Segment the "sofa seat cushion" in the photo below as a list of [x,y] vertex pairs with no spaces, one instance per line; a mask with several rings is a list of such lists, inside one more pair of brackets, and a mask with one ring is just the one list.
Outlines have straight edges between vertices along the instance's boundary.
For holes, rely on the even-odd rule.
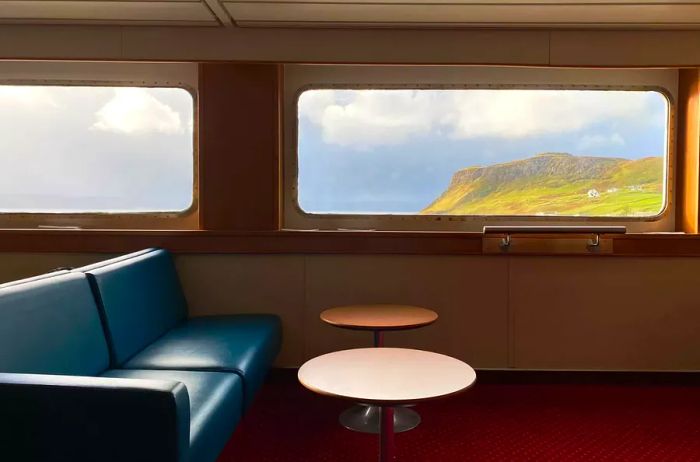
[[187,389],[190,406],[190,441],[187,462],[214,462],[229,439],[234,429],[242,416],[242,379],[235,373],[158,370],[134,370],[112,369],[105,372],[102,376],[109,377],[175,381],[183,383]]
[[279,351],[281,340],[281,325],[278,316],[263,314],[241,314],[237,315],[213,316],[191,318],[171,330],[121,366],[130,369],[168,369],[236,372],[244,379],[244,399],[246,407],[250,404],[255,393],[262,384],[267,373]]

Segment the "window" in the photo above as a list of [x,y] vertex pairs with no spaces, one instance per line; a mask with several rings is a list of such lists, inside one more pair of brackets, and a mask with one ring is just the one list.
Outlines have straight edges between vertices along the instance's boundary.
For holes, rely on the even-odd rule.
[[112,213],[184,211],[192,204],[193,179],[192,144],[193,98],[186,90],[176,88],[150,88],[89,86],[1,85],[0,93],[0,212],[58,213],[108,212]]
[[[93,215],[101,217],[139,215],[174,217],[191,211],[195,198],[194,98],[191,91],[173,83],[160,84],[157,80],[121,80],[117,72],[110,75],[114,82],[76,79],[0,81],[0,214],[7,216],[46,217],[31,220],[39,225],[80,224],[62,218]],[[97,70],[110,70],[97,64]]]
[[668,187],[670,108],[668,92],[657,85],[602,85],[593,79],[583,83],[509,84],[423,85],[374,82],[366,85],[324,85],[319,82],[299,89],[296,107],[296,202],[299,214],[322,224],[321,218],[349,225],[354,218],[363,218],[366,227],[380,228],[411,219],[416,230],[429,220],[435,223],[450,221],[482,226],[486,221],[655,221],[667,212],[670,197]]

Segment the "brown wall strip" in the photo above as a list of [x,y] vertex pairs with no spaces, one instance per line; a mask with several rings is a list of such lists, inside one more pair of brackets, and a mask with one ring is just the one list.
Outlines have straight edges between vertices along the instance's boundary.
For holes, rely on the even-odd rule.
[[[0,230],[0,252],[66,252],[89,253],[120,253],[153,246],[163,247],[177,253],[299,254],[393,254],[416,255],[482,255],[482,233],[376,232],[344,232],[328,231],[300,232],[292,231],[250,232],[194,231],[146,231]],[[609,236],[613,241],[613,252],[606,255],[587,254],[582,258],[603,258],[607,256],[700,256],[700,235],[657,235],[632,234],[621,236]],[[569,253],[550,252],[544,247],[541,256],[561,256]]]
[[163,247],[175,252],[184,253],[302,254],[307,253],[340,254],[443,254],[448,255],[481,254],[481,234],[440,233],[427,236],[423,233],[404,233],[386,232],[369,234],[361,232],[296,232],[290,231],[264,232],[164,231],[71,231],[67,230],[53,231],[16,230],[12,231],[0,231],[0,252],[79,252],[118,253],[154,246]]
[[279,228],[278,198],[279,194],[279,132],[278,99],[280,66],[272,64],[200,64],[199,108],[200,170],[200,228],[208,230],[275,230]]

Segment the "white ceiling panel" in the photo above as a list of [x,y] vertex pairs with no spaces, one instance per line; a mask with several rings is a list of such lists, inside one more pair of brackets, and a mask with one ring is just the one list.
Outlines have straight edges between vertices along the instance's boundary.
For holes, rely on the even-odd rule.
[[700,0],[685,0],[644,2],[628,0],[605,1],[601,0],[526,0],[441,1],[437,0],[390,0],[354,2],[344,2],[327,0],[300,1],[296,0],[249,0],[245,1],[226,1],[224,5],[236,23],[243,26],[328,25],[361,25],[492,26],[648,26],[695,27],[700,25]]
[[0,22],[9,23],[63,23],[152,24],[207,25],[216,26],[220,23],[206,4],[198,0],[174,0],[152,1],[126,0],[116,1],[66,0],[0,0]]
[[698,0],[247,0],[243,3],[282,3],[297,4],[314,3],[327,4],[356,5],[404,5],[409,4],[420,5],[430,7],[442,5],[482,5],[486,6],[511,5],[553,5],[557,6],[566,5],[614,5],[621,4],[644,5],[670,5],[695,4],[700,3]]

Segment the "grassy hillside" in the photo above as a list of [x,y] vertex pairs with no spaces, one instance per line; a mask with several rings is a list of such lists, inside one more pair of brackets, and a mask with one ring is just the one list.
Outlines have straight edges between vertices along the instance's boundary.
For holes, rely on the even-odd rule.
[[546,153],[531,158],[483,167],[471,167],[456,172],[447,190],[432,203],[422,210],[421,214],[516,215],[649,216],[659,214],[663,204],[663,157],[649,157],[636,160],[598,157],[582,157],[561,153]]

